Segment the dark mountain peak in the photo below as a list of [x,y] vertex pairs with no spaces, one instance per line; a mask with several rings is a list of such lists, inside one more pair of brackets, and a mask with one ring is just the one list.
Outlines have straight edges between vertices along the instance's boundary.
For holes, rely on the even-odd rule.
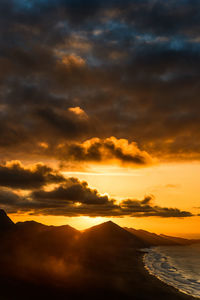
[[121,227],[115,223],[111,221],[107,221],[107,222],[102,223],[91,227],[85,230],[84,233],[90,233],[88,232],[92,233],[91,232],[95,233],[99,233],[101,232],[105,234],[111,233],[124,232],[126,234],[125,230]]
[[132,234],[115,223],[111,221],[108,221],[92,227],[84,231],[82,235],[84,239],[91,242],[95,244],[101,244],[99,243],[106,245],[110,244],[111,245],[119,245],[117,246],[128,244],[126,243],[131,243],[134,247],[138,248],[143,247],[143,245],[138,238],[133,236]]
[[2,209],[0,209],[0,217],[3,216],[7,216],[6,212]]
[[40,225],[45,226],[44,224],[37,222],[33,220],[29,220],[31,221],[27,221],[21,222],[23,221],[15,223],[18,225],[26,225],[24,224],[32,226],[36,226]]
[[79,233],[80,232],[69,225],[56,226],[50,225],[45,225],[41,223],[39,223],[35,221],[27,221],[23,222],[18,222],[16,225],[19,230],[25,232],[35,234],[42,232],[44,232],[48,234],[54,234],[56,239],[56,234],[58,239],[61,233],[64,236],[71,235],[69,234],[74,235]]
[[110,224],[118,226],[117,224],[110,220],[101,224]]
[[58,226],[54,226],[55,229],[65,232],[67,232],[80,233],[80,231],[69,225],[62,225]]
[[103,225],[111,228],[121,228],[122,230],[122,227],[121,227],[117,224],[112,221],[109,221],[105,222],[99,225]]
[[122,229],[120,226],[115,223],[111,221],[106,221],[108,222],[104,222],[98,225],[92,227],[89,229],[96,228],[112,228],[115,229],[113,228],[117,229],[115,228]]
[[28,230],[33,229],[31,230],[46,228],[47,226],[41,223],[39,223],[35,221],[31,220],[32,221],[17,222],[16,225],[19,229],[30,229]]
[[6,212],[2,209],[0,209],[0,230],[4,230],[12,228],[14,225],[13,221],[7,216]]

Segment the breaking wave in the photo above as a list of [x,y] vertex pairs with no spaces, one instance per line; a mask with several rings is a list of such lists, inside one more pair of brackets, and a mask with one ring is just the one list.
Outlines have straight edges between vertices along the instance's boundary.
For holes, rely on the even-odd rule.
[[155,276],[164,282],[176,288],[180,291],[200,299],[200,244],[190,246],[166,246],[154,247],[149,249],[145,249],[144,262],[145,266],[149,273]]

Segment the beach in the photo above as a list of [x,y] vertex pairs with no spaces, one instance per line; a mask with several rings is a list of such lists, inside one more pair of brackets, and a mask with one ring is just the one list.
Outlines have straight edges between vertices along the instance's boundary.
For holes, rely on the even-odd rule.
[[155,276],[162,281],[182,292],[193,297],[200,298],[200,285],[199,281],[200,267],[200,259],[199,255],[200,245],[198,244],[191,245],[182,247],[178,246],[170,246],[152,247],[146,250],[143,259],[145,267],[149,273]]

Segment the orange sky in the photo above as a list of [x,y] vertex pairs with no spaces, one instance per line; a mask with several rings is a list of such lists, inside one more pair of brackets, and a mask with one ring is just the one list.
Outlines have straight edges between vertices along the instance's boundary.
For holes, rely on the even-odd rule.
[[70,224],[78,229],[82,229],[106,220],[106,216],[111,216],[114,221],[123,226],[146,229],[154,232],[177,235],[194,236],[199,235],[200,193],[199,177],[200,171],[200,40],[199,35],[200,19],[198,14],[200,10],[200,1],[144,1],[110,1],[81,1],[84,5],[73,6],[75,1],[8,1],[3,1],[0,17],[3,21],[1,28],[4,37],[1,42],[0,61],[2,67],[0,73],[0,208],[5,209],[15,221],[33,219],[48,224]]
[[[165,163],[141,169],[127,168],[117,166],[93,165],[86,171],[62,171],[66,177],[76,177],[82,180],[86,180],[91,188],[96,188],[102,194],[109,194],[109,196],[119,200],[126,198],[135,198],[142,199],[145,194],[153,194],[155,197],[154,201],[156,205],[171,207],[177,207],[184,210],[188,210],[196,214],[200,213],[199,203],[200,187],[199,183],[200,163],[196,162],[188,163]],[[149,217],[142,218],[128,217],[113,218],[97,217],[93,218],[89,217],[74,217],[52,216],[41,216],[17,215],[9,215],[14,221],[35,220],[49,225],[52,224],[58,225],[69,224],[74,227],[81,230],[111,219],[119,225],[124,226],[133,227],[137,229],[145,229],[152,232],[191,237],[200,237],[199,227],[200,217],[178,218],[171,218]]]

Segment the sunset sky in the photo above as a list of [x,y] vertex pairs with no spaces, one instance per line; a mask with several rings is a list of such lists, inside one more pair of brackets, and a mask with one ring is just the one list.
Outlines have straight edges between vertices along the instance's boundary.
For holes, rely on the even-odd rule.
[[55,225],[68,224],[78,229],[83,229],[110,219],[120,225],[160,233],[191,237],[200,237],[200,102],[200,2],[196,0],[106,0],[1,0],[0,19],[1,28],[0,45],[0,206],[4,209],[14,221],[34,220],[42,223]]

